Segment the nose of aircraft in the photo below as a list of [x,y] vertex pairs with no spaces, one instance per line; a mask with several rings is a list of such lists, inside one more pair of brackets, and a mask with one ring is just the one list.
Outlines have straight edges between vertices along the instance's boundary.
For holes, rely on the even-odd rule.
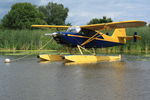
[[57,43],[61,43],[62,41],[61,37],[63,34],[59,32],[56,32],[52,33],[47,33],[44,35],[52,36]]
[[46,33],[45,35],[56,37],[56,36],[60,34],[57,32],[53,32],[55,33]]

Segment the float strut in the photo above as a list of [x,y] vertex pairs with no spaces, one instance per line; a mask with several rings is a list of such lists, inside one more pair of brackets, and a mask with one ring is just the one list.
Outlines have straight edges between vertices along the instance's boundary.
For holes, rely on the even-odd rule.
[[93,52],[94,52],[93,55],[96,55],[96,52],[94,48],[92,48]]
[[81,54],[82,56],[83,54],[83,53],[79,45],[77,45],[78,48]]

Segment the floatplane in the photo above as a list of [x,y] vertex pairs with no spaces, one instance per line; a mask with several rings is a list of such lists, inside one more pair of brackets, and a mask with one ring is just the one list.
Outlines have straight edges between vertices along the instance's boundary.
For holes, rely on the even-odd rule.
[[[120,60],[121,58],[121,56],[100,56],[93,54],[95,55],[84,55],[82,50],[87,50],[87,48],[103,48],[117,46],[126,44],[126,41],[129,40],[135,40],[133,41],[140,40],[141,38],[141,36],[137,35],[136,31],[133,36],[127,36],[126,33],[126,28],[136,27],[145,26],[147,22],[141,21],[132,20],[130,21],[114,22],[110,23],[96,24],[89,25],[75,26],[71,26],[53,25],[32,25],[32,27],[42,27],[51,28],[62,29],[66,29],[66,32],[60,32],[48,33],[44,35],[52,36],[54,40],[58,43],[71,48],[77,47],[80,52],[80,55],[53,55],[47,54],[43,55],[39,55],[39,58],[43,60],[52,61],[64,60],[75,62],[90,62],[109,61],[113,61]],[[107,30],[111,30],[114,29],[113,35],[109,36],[108,33],[103,33],[100,31]]]

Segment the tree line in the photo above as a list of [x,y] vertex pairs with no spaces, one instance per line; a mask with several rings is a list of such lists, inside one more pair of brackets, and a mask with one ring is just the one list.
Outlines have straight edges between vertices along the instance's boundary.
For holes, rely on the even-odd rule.
[[[69,23],[65,23],[65,21],[68,16],[69,9],[65,7],[64,6],[63,4],[53,3],[54,2],[50,2],[46,5],[40,6],[39,7],[30,3],[17,3],[11,6],[11,8],[9,12],[4,16],[0,22],[0,28],[13,29],[30,29],[32,24],[47,25],[45,24],[52,25],[72,25]],[[87,24],[91,24],[104,23],[113,22],[111,18],[107,18],[106,16],[102,16],[104,17],[99,19],[98,18],[94,18],[90,20]]]

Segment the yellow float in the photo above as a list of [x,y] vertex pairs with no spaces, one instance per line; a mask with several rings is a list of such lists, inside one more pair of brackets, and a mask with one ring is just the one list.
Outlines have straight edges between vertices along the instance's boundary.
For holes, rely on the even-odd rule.
[[103,56],[89,55],[50,55],[46,54],[45,55],[41,55],[37,56],[43,61],[43,60],[48,61],[65,61],[69,62],[82,63],[94,63],[108,61],[120,61],[121,59],[121,55],[117,56]]

